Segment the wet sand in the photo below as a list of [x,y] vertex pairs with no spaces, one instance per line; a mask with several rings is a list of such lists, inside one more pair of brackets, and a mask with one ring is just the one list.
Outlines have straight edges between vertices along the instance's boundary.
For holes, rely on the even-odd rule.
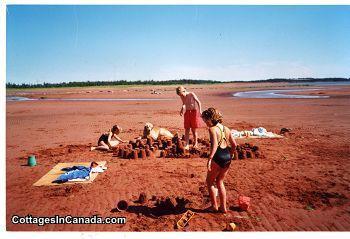
[[[141,192],[158,197],[172,197],[181,196],[191,201],[187,207],[197,213],[185,230],[192,231],[222,231],[228,222],[236,222],[238,231],[350,231],[349,201],[350,115],[350,86],[328,86],[318,91],[309,91],[309,95],[329,95],[331,98],[311,99],[245,99],[232,97],[233,92],[263,89],[289,89],[287,84],[242,84],[198,85],[188,87],[199,95],[204,108],[215,107],[223,112],[225,126],[241,130],[260,126],[277,133],[283,127],[291,128],[293,133],[282,139],[238,139],[239,144],[249,142],[259,146],[265,157],[261,159],[249,159],[233,161],[226,180],[229,211],[227,215],[203,212],[209,204],[200,188],[205,186],[206,160],[201,158],[191,159],[164,159],[128,160],[112,157],[112,153],[90,152],[88,147],[95,144],[100,134],[116,123],[122,126],[124,130],[120,136],[124,139],[131,139],[140,135],[146,122],[183,134],[183,119],[178,114],[181,105],[173,86],[157,86],[114,88],[90,88],[35,90],[25,94],[21,91],[8,91],[7,94],[35,98],[173,98],[168,101],[93,102],[89,101],[40,101],[6,102],[6,206],[7,230],[14,231],[80,231],[174,231],[174,224],[182,215],[161,213],[156,219],[144,212],[153,207],[152,200],[143,205],[134,202]],[[34,187],[33,184],[59,162],[93,161],[107,160],[108,170],[97,177],[92,184],[65,185],[53,187]],[[48,225],[41,227],[34,225],[15,225],[10,222],[13,214],[40,216],[68,215],[79,216],[124,216],[128,219],[126,225]],[[246,212],[236,211],[237,191],[251,198],[251,208]],[[111,211],[120,199],[128,200],[132,210],[118,213]],[[38,164],[35,168],[25,166],[29,154],[36,155]],[[201,137],[209,137],[204,127],[200,132]],[[160,96],[151,94],[151,88],[161,92]]]

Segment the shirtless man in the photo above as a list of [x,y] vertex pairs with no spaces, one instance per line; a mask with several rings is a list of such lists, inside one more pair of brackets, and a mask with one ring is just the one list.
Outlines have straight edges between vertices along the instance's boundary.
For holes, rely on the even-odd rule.
[[186,90],[183,86],[179,86],[178,88],[177,86],[176,92],[180,97],[182,101],[182,106],[180,112],[180,116],[184,116],[185,139],[186,142],[185,149],[189,150],[189,135],[191,129],[194,139],[193,147],[194,146],[195,147],[199,146],[197,141],[198,137],[197,127],[198,129],[201,125],[201,103],[195,93],[186,91]]

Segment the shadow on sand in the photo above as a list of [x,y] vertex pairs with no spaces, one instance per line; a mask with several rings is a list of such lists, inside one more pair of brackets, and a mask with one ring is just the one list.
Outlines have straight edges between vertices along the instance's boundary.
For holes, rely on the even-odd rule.
[[141,206],[130,206],[127,210],[127,212],[138,214],[141,214],[147,217],[153,218],[157,218],[162,216],[171,215],[177,215],[185,213],[188,209],[196,213],[208,213],[210,212],[206,209],[197,209],[188,207],[180,209],[174,209],[174,210],[161,207],[157,206],[152,207],[140,205]]

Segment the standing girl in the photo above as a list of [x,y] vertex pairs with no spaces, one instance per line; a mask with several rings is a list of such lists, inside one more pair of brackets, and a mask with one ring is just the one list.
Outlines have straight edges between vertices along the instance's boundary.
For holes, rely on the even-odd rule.
[[[211,201],[212,204],[211,209],[213,211],[220,211],[224,213],[228,212],[227,211],[226,202],[226,192],[224,184],[224,179],[228,171],[234,151],[237,145],[233,137],[230,132],[230,129],[223,125],[222,124],[222,116],[220,112],[213,108],[209,108],[202,113],[202,117],[209,129],[210,140],[211,144],[210,153],[207,165],[208,170],[207,173],[207,178],[206,180]],[[220,203],[220,207],[218,207],[215,190],[214,184],[215,182],[219,193]]]

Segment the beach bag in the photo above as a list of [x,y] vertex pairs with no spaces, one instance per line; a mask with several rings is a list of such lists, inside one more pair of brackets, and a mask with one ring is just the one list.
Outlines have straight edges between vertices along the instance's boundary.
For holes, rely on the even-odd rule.
[[238,206],[241,210],[246,211],[249,209],[250,205],[250,198],[242,195],[241,194],[238,198],[237,202]]

